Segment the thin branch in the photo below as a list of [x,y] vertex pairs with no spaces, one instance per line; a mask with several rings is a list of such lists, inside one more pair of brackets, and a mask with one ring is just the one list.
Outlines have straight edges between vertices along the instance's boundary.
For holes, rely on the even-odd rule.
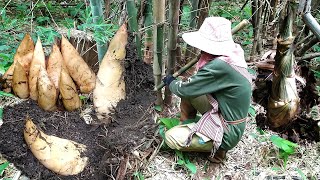
[[302,56],[306,53],[307,49],[308,50],[313,46],[318,43],[318,38],[315,36],[313,36],[311,40],[305,44],[302,48],[297,51],[296,55],[301,57]]
[[45,0],[42,0],[43,3],[51,18],[56,27],[59,27],[55,21],[53,17],[46,4],[44,1]]
[[11,1],[12,0],[9,0],[2,10],[0,14],[1,16],[3,13],[3,12],[9,4]]

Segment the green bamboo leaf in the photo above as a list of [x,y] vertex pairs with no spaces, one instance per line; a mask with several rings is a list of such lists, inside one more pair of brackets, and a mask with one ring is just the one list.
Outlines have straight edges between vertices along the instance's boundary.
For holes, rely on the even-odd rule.
[[179,159],[180,159],[184,161],[184,157],[182,152],[181,151],[175,150],[175,152]]
[[159,128],[159,133],[162,138],[165,139],[165,126],[164,125],[160,125]]
[[160,121],[165,125],[168,130],[175,126],[179,125],[180,121],[179,119],[173,118],[160,118]]
[[144,180],[144,177],[142,173],[138,171],[133,174],[134,176],[134,180]]
[[0,125],[3,117],[3,109],[4,108],[0,107]]
[[155,105],[154,108],[156,110],[159,112],[162,112],[162,107],[159,105]]
[[248,112],[250,116],[254,118],[255,116],[256,118],[256,112],[255,108],[251,105],[250,106]]
[[7,160],[6,162],[0,165],[0,176],[1,176],[4,170],[8,167],[9,163]]
[[275,171],[279,171],[282,170],[278,167],[272,167],[271,170]]
[[197,172],[197,168],[196,168],[195,164],[194,164],[190,162],[190,163],[185,164],[185,165],[188,169],[189,171],[190,169],[191,174],[195,174]]
[[287,164],[288,158],[290,154],[281,149],[280,150],[280,155],[279,156],[282,160],[283,158],[284,164],[283,163],[284,167],[285,169]]
[[289,154],[293,154],[295,150],[296,147],[298,147],[298,145],[290,141],[284,139],[276,135],[272,135],[270,138],[271,141],[279,148]]
[[261,128],[257,127],[257,131],[261,134],[259,135],[264,135],[265,133]]
[[11,47],[7,45],[0,45],[0,51],[5,51],[10,49]]
[[247,70],[250,74],[255,75],[258,73],[253,69],[251,68],[247,68]]
[[307,180],[307,178],[305,174],[303,173],[301,169],[297,168],[296,170],[300,176],[303,180]]
[[87,97],[82,95],[79,96],[80,100],[84,100],[88,98]]
[[1,91],[0,92],[0,96],[14,97],[14,95],[12,94]]
[[177,162],[177,164],[182,166],[183,165],[186,163],[181,159],[180,158]]

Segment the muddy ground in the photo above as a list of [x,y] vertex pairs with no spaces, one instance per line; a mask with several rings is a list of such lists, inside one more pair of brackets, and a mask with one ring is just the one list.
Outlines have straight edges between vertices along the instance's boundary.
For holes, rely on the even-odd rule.
[[[127,98],[118,104],[114,118],[115,122],[108,126],[97,126],[87,125],[82,117],[80,117],[81,110],[72,112],[68,112],[61,110],[54,112],[46,112],[39,108],[36,102],[28,100],[12,107],[6,107],[4,110],[4,123],[0,129],[0,153],[17,167],[23,174],[32,179],[43,179],[47,180],[62,179],[89,179],[95,180],[110,179],[117,176],[120,162],[124,157],[131,152],[133,148],[138,146],[144,141],[153,135],[156,126],[153,121],[153,104],[155,97],[153,90],[153,86],[152,67],[143,63],[137,59],[136,54],[133,47],[129,44],[127,48],[127,55],[125,63],[126,71],[125,75]],[[24,140],[23,134],[24,121],[28,115],[31,117],[38,127],[40,127],[46,134],[68,139],[84,144],[88,147],[88,151],[84,154],[89,157],[89,162],[84,171],[77,175],[68,177],[60,176],[47,169],[36,159],[28,148]],[[86,103],[85,107],[89,107],[93,103],[89,98]],[[91,112],[91,118],[96,119],[94,112]],[[129,171],[127,177],[131,176]]]

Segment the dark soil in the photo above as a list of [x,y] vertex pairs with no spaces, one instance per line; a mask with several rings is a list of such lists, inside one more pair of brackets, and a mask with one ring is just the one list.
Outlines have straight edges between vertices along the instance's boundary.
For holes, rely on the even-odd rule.
[[[133,148],[139,145],[147,138],[154,135],[155,126],[152,115],[153,108],[152,108],[155,97],[153,90],[153,85],[152,68],[138,60],[133,47],[129,44],[127,48],[127,55],[125,64],[126,68],[126,72],[125,76],[127,96],[126,100],[121,101],[116,108],[116,113],[114,117],[115,122],[107,127],[87,125],[84,120],[80,117],[80,111],[68,112],[64,111],[46,112],[39,108],[36,102],[29,100],[12,107],[6,107],[4,110],[4,123],[0,129],[0,153],[22,171],[24,174],[32,179],[42,179],[46,180],[53,179],[110,179],[117,176],[117,172],[121,159],[132,151]],[[89,163],[83,172],[77,175],[67,177],[58,175],[47,169],[36,159],[28,148],[24,140],[23,135],[24,121],[28,115],[31,117],[36,125],[49,135],[54,135],[63,138],[72,140],[86,145],[88,150],[85,154],[89,159]],[[92,104],[91,99],[86,102]],[[95,119],[94,112],[91,116]],[[128,173],[127,177],[131,176]]]

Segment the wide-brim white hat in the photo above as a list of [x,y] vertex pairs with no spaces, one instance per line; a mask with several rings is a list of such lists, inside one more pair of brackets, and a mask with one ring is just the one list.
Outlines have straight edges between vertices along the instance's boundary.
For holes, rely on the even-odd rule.
[[183,40],[189,45],[197,48],[210,54],[217,55],[227,55],[236,45],[233,40],[231,30],[231,22],[228,20],[222,17],[209,17],[207,18],[206,18],[198,31],[185,33],[182,36]]

